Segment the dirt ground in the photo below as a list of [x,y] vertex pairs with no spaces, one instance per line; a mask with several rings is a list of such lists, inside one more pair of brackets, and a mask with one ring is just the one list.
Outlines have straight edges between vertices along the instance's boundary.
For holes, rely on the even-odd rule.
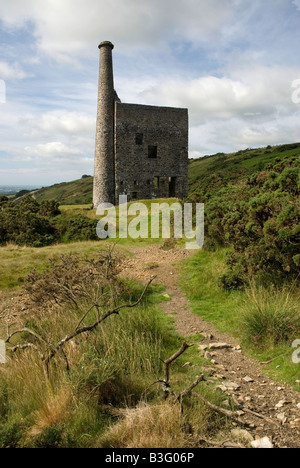
[[[300,397],[299,393],[270,379],[263,374],[263,365],[252,359],[244,353],[238,342],[231,337],[220,332],[213,326],[191,312],[189,302],[184,294],[178,286],[178,262],[192,254],[185,250],[177,248],[165,251],[157,245],[146,247],[139,247],[131,249],[132,257],[127,259],[123,274],[128,277],[132,277],[145,282],[153,275],[157,276],[154,282],[164,285],[171,300],[162,303],[163,310],[174,319],[176,328],[180,335],[185,336],[201,333],[207,339],[199,344],[199,352],[214,364],[215,368],[213,379],[220,390],[231,396],[241,409],[241,418],[245,424],[245,428],[250,432],[254,439],[269,438],[276,448],[300,448]],[[250,411],[257,413],[260,417],[253,415]],[[207,349],[202,348],[207,345]]]

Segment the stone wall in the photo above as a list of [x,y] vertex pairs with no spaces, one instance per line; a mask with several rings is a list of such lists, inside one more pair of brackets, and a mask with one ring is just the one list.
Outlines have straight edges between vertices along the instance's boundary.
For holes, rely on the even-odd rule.
[[128,200],[175,197],[180,198],[186,197],[188,192],[188,113],[187,109],[129,104],[115,102],[115,168],[116,202],[120,194],[128,194]]

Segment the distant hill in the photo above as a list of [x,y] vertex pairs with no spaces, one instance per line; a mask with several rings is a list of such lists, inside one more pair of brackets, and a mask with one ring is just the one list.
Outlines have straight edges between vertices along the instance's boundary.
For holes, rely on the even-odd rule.
[[[235,185],[249,176],[254,173],[262,171],[270,163],[279,162],[286,158],[295,156],[300,154],[300,143],[296,143],[277,146],[254,149],[248,149],[229,154],[219,153],[215,155],[202,157],[196,160],[190,160],[189,169],[189,192],[190,196],[194,194],[208,194],[217,190],[224,186],[232,183]],[[92,195],[93,177],[86,177],[67,183],[57,184],[34,192],[35,199],[40,202],[44,200],[56,200],[62,205],[76,205],[92,204]]]
[[269,164],[279,163],[285,159],[287,164],[290,159],[300,155],[300,143],[296,143],[277,146],[254,149],[248,149],[228,154],[220,153],[212,156],[208,156],[195,160],[191,160],[189,166],[189,196],[194,194],[205,195],[205,199],[210,194],[214,195],[216,191],[227,185],[233,185],[237,186],[254,173],[263,171]]
[[66,183],[55,184],[55,185],[45,188],[39,190],[34,192],[34,196],[37,201],[40,202],[44,200],[54,200],[58,201],[62,205],[75,205],[92,204],[93,177],[89,176],[81,179]]

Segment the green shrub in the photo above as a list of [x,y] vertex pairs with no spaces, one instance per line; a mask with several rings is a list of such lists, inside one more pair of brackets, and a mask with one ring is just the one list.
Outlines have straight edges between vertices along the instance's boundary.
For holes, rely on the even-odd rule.
[[299,198],[300,190],[299,167],[299,157],[286,157],[266,166],[259,172],[255,172],[237,185],[226,185],[219,189],[215,186],[207,200],[205,208],[206,214],[206,241],[205,248],[211,249],[215,246],[229,246],[233,249],[233,253],[228,259],[228,272],[219,280],[227,289],[238,288],[251,277],[265,278],[274,283],[279,283],[283,280],[297,278],[299,271],[298,259],[300,240],[300,215]]
[[7,448],[18,448],[22,435],[22,430],[19,424],[15,423],[8,423],[10,424],[5,424],[1,427],[0,428],[0,448],[4,449]]
[[45,430],[35,439],[34,444],[34,448],[45,449],[55,449],[65,447],[65,443],[63,431],[63,427],[55,425],[43,429]]
[[98,240],[96,229],[98,221],[99,220],[91,219],[83,215],[61,215],[54,220],[54,225],[57,231],[58,237],[64,242],[71,242],[93,240]]

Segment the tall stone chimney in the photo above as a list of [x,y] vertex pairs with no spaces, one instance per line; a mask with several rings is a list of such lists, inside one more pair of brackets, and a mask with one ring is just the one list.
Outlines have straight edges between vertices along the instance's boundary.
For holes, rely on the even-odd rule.
[[93,203],[95,209],[101,203],[115,203],[115,172],[114,149],[114,86],[113,73],[112,52],[114,45],[110,42],[106,41],[99,44],[100,54],[100,66],[99,77],[98,100],[97,122],[96,131],[95,163],[94,178]]

